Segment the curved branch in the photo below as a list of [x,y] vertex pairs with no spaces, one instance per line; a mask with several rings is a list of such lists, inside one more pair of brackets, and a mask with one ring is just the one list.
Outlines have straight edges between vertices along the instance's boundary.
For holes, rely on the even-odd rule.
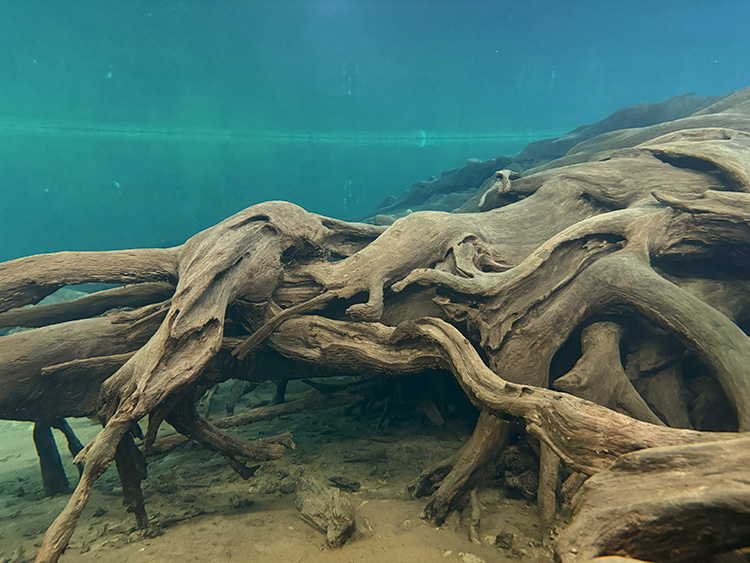
[[168,249],[142,249],[95,252],[65,252],[37,255],[21,258],[0,264],[0,312],[13,308],[37,302],[64,286],[87,283],[119,283],[126,284],[163,281],[174,283],[177,278],[178,263],[176,247]]
[[475,405],[501,417],[511,416],[525,421],[528,432],[547,444],[559,457],[575,470],[588,474],[594,474],[607,468],[619,457],[626,453],[652,447],[737,439],[735,433],[709,433],[663,427],[636,420],[585,400],[552,390],[510,383],[500,378],[487,367],[466,338],[451,325],[439,319],[424,319],[400,325],[396,339],[420,334],[433,341],[437,347],[430,350],[434,354],[438,354],[454,374]]
[[611,322],[597,322],[584,328],[581,335],[582,356],[573,368],[567,373],[553,382],[552,387],[591,401],[637,419],[659,425],[664,424],[651,409],[633,386],[623,369],[620,358],[620,340],[623,332],[620,326]]
[[[695,296],[666,280],[651,269],[643,253],[623,250],[594,261],[556,294],[554,299],[539,301],[533,315],[511,317],[514,329],[497,352],[490,356],[490,365],[507,379],[537,385],[546,384],[551,357],[577,326],[594,314],[617,305],[626,305],[638,311],[657,325],[676,334],[688,348],[694,351],[722,386],[736,411],[742,430],[750,428],[750,340],[733,321]],[[504,315],[497,315],[507,307],[503,298],[497,306],[492,302],[484,309],[476,322],[488,334],[504,335],[509,334],[503,323]],[[535,284],[534,292],[542,290],[542,284]]]
[[676,334],[694,352],[721,384],[736,411],[741,431],[750,430],[750,340],[738,326],[724,315],[698,298],[661,277],[641,260],[629,253],[610,258],[620,264],[609,263],[609,272],[598,272],[601,281],[607,284],[612,294],[611,300],[628,303],[658,325]]
[[267,461],[281,458],[287,446],[294,449],[295,445],[289,432],[279,436],[268,437],[252,441],[236,438],[199,416],[195,408],[192,393],[189,393],[165,419],[181,434],[199,442],[208,448],[222,455],[231,467],[246,480],[253,475],[257,467],[249,467],[236,456],[246,457],[253,461]]
[[280,353],[334,367],[346,367],[355,371],[370,369],[403,373],[414,372],[416,363],[423,369],[430,367],[445,367],[454,374],[476,406],[504,419],[525,420],[528,431],[547,444],[563,460],[577,470],[590,475],[605,469],[622,454],[651,447],[736,439],[736,433],[710,433],[664,427],[642,422],[582,399],[558,391],[507,382],[489,369],[471,344],[456,328],[442,320],[432,318],[405,322],[394,328],[375,323],[347,322],[315,317],[300,317],[283,324],[271,338],[271,344]]
[[[221,347],[226,307],[241,296],[252,302],[268,301],[281,275],[281,257],[290,247],[305,253],[323,253],[320,245],[326,232],[319,220],[295,205],[281,202],[269,202],[249,208],[194,236],[179,249],[179,280],[167,314],[156,333],[110,378],[102,385],[100,417],[105,423],[104,429],[84,451],[84,477],[66,507],[45,536],[39,561],[56,561],[67,543],[94,481],[112,463],[119,440],[131,424],[147,415],[169,400],[173,400],[194,383]],[[210,434],[204,427],[192,426],[204,438]]]
[[45,534],[44,539],[36,558],[36,563],[56,563],[69,541],[75,529],[77,521],[83,511],[95,482],[113,462],[118,444],[125,433],[129,430],[131,423],[127,421],[112,421],[76,456],[75,463],[79,464],[83,463],[84,468],[77,486],[64,509],[56,518]]
[[240,360],[244,359],[264,340],[283,323],[290,319],[316,310],[321,309],[337,297],[336,292],[327,292],[316,296],[306,301],[283,310],[275,315],[267,321],[232,351],[232,355]]
[[168,283],[158,282],[156,283],[146,283],[104,290],[69,301],[27,308],[20,308],[0,313],[0,327],[38,327],[97,316],[112,309],[122,307],[139,307],[169,299],[174,291],[174,286]]
[[[398,220],[373,242],[352,256],[338,262],[313,264],[305,269],[306,274],[322,285],[327,291],[335,291],[340,298],[347,299],[363,291],[368,294],[368,302],[352,305],[346,312],[352,316],[367,321],[378,321],[382,315],[384,289],[408,275],[415,268],[429,266],[444,259],[449,250],[467,237],[466,226],[463,220],[452,214],[436,212],[418,212]],[[383,260],[383,256],[387,256],[389,260]]]

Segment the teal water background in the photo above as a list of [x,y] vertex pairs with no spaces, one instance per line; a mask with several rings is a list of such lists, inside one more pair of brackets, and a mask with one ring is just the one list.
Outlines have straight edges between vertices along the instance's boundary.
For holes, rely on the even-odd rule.
[[413,182],[461,165],[469,158],[487,158],[515,152],[532,140],[557,135],[634,103],[658,101],[680,93],[718,94],[750,85],[750,3],[743,0],[575,1],[266,0],[262,1],[147,0],[72,1],[8,0],[0,3],[0,259],[65,249],[99,249],[173,245],[248,205],[271,199],[288,199],[312,211],[344,218],[360,217],[389,194],[397,195]]
[[324,142],[270,139],[219,141],[172,139],[62,138],[49,135],[17,135],[0,139],[0,150],[8,159],[2,167],[3,180],[14,187],[4,192],[0,216],[2,232],[8,236],[0,245],[7,258],[57,250],[85,250],[178,245],[199,231],[252,204],[271,199],[291,201],[310,211],[345,218],[355,218],[374,208],[388,193],[399,194],[416,179],[424,179],[449,165],[461,166],[467,155],[488,158],[520,148],[517,139],[490,143],[458,142],[419,147],[415,134],[411,142]]

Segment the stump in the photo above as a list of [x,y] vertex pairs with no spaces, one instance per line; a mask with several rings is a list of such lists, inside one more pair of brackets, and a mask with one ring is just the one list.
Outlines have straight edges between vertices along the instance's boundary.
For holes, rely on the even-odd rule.
[[[556,549],[563,562],[596,557],[687,560],[707,556],[704,538],[714,553],[748,546],[745,440],[736,433],[750,428],[750,206],[750,92],[742,90],[671,121],[588,136],[555,161],[529,157],[491,169],[473,164],[450,180],[470,181],[456,214],[426,209],[398,219],[386,227],[344,222],[308,213],[291,203],[269,202],[252,206],[174,248],[40,255],[0,264],[0,320],[39,328],[0,338],[0,415],[39,422],[96,412],[104,428],[76,457],[84,471],[69,503],[47,532],[36,561],[56,562],[68,542],[94,482],[114,460],[121,471],[126,504],[142,526],[147,520],[139,484],[145,473],[136,442],[138,421],[149,418],[143,446],[150,447],[163,420],[220,454],[247,479],[260,462],[277,458],[295,443],[288,433],[252,441],[239,440],[198,415],[195,394],[227,376],[279,382],[276,402],[281,403],[286,379],[270,366],[283,362],[315,365],[316,377],[341,373],[398,376],[439,369],[452,373],[481,414],[474,435],[459,453],[421,475],[412,488],[416,495],[430,496],[424,515],[439,523],[471,494],[472,482],[503,445],[506,425],[511,421],[540,443],[539,506],[545,523],[554,522],[560,473],[587,476]],[[19,310],[65,285],[90,282],[124,283],[135,287],[60,307]],[[112,303],[127,303],[132,310],[99,317]],[[427,400],[418,402],[437,423],[442,419]],[[656,482],[665,488],[663,496],[652,494]],[[48,437],[39,426],[39,444]]]

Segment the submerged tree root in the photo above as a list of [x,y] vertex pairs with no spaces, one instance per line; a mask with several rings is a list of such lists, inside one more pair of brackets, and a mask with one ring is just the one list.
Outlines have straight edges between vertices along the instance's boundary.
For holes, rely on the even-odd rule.
[[[423,513],[438,524],[464,503],[480,470],[504,445],[509,420],[540,441],[539,509],[544,524],[564,527],[555,549],[564,563],[594,559],[699,560],[715,552],[748,546],[747,439],[735,432],[709,432],[713,429],[750,430],[750,338],[750,302],[746,297],[750,272],[750,134],[737,128],[748,124],[748,91],[677,123],[612,133],[599,140],[607,152],[585,162],[596,146],[593,139],[566,157],[522,177],[504,171],[458,213],[419,212],[397,220],[388,229],[327,219],[280,201],[250,207],[175,248],[34,256],[0,264],[0,326],[23,325],[41,328],[0,337],[0,416],[39,422],[38,440],[43,450],[48,421],[97,412],[104,429],[75,457],[84,470],[68,504],[46,533],[37,561],[56,562],[67,544],[96,479],[115,461],[121,474],[126,505],[143,527],[148,519],[140,490],[144,460],[133,439],[139,421],[148,417],[145,445],[150,446],[162,421],[221,454],[244,478],[250,477],[261,461],[277,458],[294,443],[289,433],[254,441],[239,440],[199,416],[194,403],[196,391],[271,359],[315,364],[318,375],[378,373],[394,376],[432,369],[450,370],[481,414],[474,433],[460,452],[419,476],[410,487],[415,496],[430,496]],[[134,284],[64,305],[21,309],[65,285],[91,282]],[[555,520],[558,479],[562,472],[589,477],[573,499],[570,525]],[[574,477],[562,487],[567,500],[584,477]],[[290,379],[270,373],[252,373],[253,381]],[[99,318],[110,307],[136,307]]]

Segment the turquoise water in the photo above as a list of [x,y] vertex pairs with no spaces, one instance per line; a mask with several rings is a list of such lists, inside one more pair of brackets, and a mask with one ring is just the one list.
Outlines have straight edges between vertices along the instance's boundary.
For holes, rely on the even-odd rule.
[[291,200],[310,211],[351,219],[366,214],[390,194],[398,195],[416,179],[425,179],[445,168],[462,166],[468,157],[485,158],[521,149],[525,139],[515,138],[481,142],[456,140],[420,146],[416,131],[410,139],[319,140],[266,138],[207,139],[178,136],[174,138],[97,135],[16,135],[0,138],[0,150],[7,158],[0,167],[5,184],[0,217],[3,232],[9,234],[0,241],[0,258],[10,258],[39,252],[179,245],[193,234],[250,205],[271,199]]
[[274,1],[132,0],[47,2],[11,0],[0,3],[0,259],[64,249],[93,249],[172,245],[248,205],[270,199],[287,199],[316,212],[352,219],[364,215],[388,195],[398,195],[412,183],[461,165],[467,160],[514,153],[531,140],[557,135],[631,104],[659,100],[681,93],[718,94],[750,85],[750,65],[743,54],[750,51],[750,4],[741,0],[648,2],[556,1],[280,0]]

